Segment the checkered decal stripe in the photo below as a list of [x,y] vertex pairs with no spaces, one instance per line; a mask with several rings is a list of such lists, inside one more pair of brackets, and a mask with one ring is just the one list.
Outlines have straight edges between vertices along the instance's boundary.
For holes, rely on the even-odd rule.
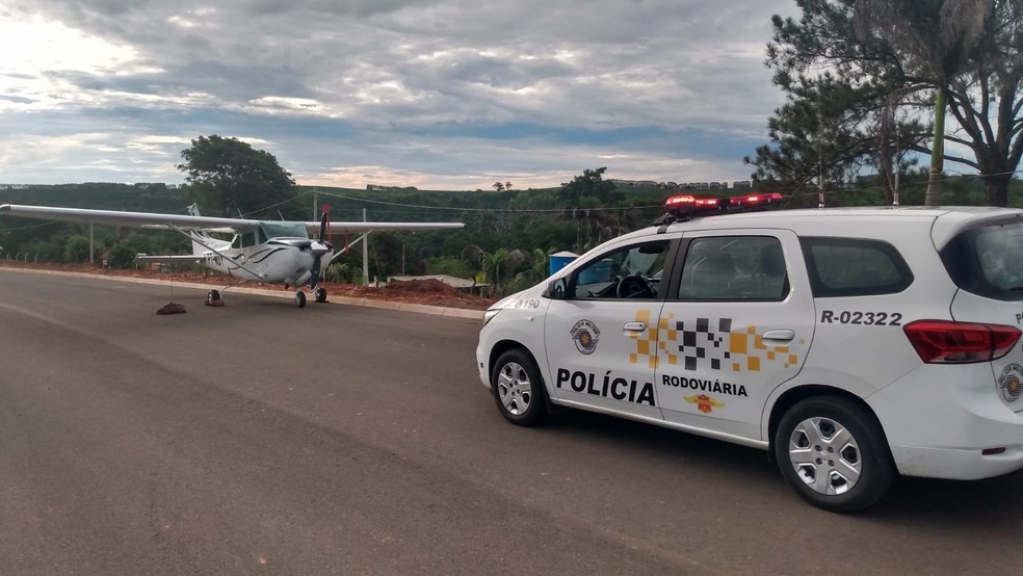
[[[797,366],[799,362],[798,355],[791,352],[789,346],[769,346],[764,343],[755,326],[749,326],[733,331],[733,320],[729,318],[712,319],[700,318],[689,322],[676,320],[674,314],[669,313],[666,317],[660,319],[656,327],[650,327],[644,334],[634,334],[630,336],[636,343],[636,350],[628,357],[631,364],[647,363],[650,368],[657,369],[664,363],[670,366],[681,366],[689,372],[704,369],[738,372],[759,372],[765,364],[781,362],[786,369]],[[636,321],[651,326],[651,311],[638,311]]]
[[[690,329],[686,329],[685,322],[676,322],[677,331],[682,334],[682,343],[677,347],[684,360],[684,366],[685,370],[693,371],[697,369],[697,360],[707,358],[709,349],[720,349],[725,337],[721,334],[728,335],[731,329],[731,319],[719,319],[716,333],[710,330],[710,319],[700,318],[694,324],[690,323]],[[723,350],[723,358],[718,354],[714,354],[709,358],[711,370],[720,370],[722,359],[730,359],[730,354],[729,350]]]

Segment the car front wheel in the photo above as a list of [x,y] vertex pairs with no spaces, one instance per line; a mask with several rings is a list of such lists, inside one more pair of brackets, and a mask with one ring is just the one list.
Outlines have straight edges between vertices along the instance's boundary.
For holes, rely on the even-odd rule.
[[823,396],[804,400],[796,404],[785,414],[780,422],[774,438],[774,449],[782,474],[798,493],[813,505],[834,512],[857,512],[872,506],[888,492],[897,475],[886,440],[880,426],[869,412],[848,399],[831,396]]
[[535,362],[524,350],[514,349],[503,353],[496,362],[491,377],[491,385],[499,411],[508,421],[521,426],[532,426],[540,424],[546,418],[547,410],[543,383]]

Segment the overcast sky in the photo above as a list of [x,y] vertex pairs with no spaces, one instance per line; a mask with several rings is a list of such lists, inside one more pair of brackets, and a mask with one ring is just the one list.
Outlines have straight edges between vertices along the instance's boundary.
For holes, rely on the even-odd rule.
[[300,184],[363,187],[367,184],[412,185],[425,189],[487,189],[496,181],[512,181],[516,188],[555,186],[588,168],[607,166],[609,178],[688,182],[748,179],[751,170],[740,161],[766,139],[766,119],[783,100],[763,64],[772,14],[798,15],[795,0],[217,0],[0,0],[0,183],[131,182],[181,182],[180,153],[198,135],[235,136],[272,153]]

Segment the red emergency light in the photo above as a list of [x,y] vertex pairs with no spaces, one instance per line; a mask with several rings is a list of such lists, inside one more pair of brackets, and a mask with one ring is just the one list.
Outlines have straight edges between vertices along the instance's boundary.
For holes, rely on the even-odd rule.
[[748,207],[753,206],[766,205],[783,200],[782,194],[776,192],[774,193],[769,193],[741,196],[733,197],[729,198],[729,205]]
[[776,192],[730,197],[708,197],[700,198],[690,195],[682,195],[670,197],[665,201],[668,214],[664,218],[658,219],[658,226],[668,221],[675,221],[686,220],[702,214],[720,213],[734,211],[753,210],[757,208],[779,202],[783,199],[782,194]]
[[673,208],[717,208],[721,203],[721,199],[717,198],[697,198],[691,195],[682,195],[667,198],[666,206],[669,210]]

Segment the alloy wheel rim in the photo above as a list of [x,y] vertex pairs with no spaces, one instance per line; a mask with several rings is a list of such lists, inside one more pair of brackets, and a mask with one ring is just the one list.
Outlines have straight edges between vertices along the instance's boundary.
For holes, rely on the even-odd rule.
[[789,438],[789,460],[798,477],[815,492],[822,495],[833,496],[845,494],[854,488],[862,475],[862,455],[857,442],[847,428],[833,419],[821,417],[805,419],[795,427]]
[[514,362],[509,362],[502,367],[498,375],[497,382],[498,395],[505,410],[512,415],[520,416],[527,411],[531,403],[531,388],[528,374],[523,366]]

